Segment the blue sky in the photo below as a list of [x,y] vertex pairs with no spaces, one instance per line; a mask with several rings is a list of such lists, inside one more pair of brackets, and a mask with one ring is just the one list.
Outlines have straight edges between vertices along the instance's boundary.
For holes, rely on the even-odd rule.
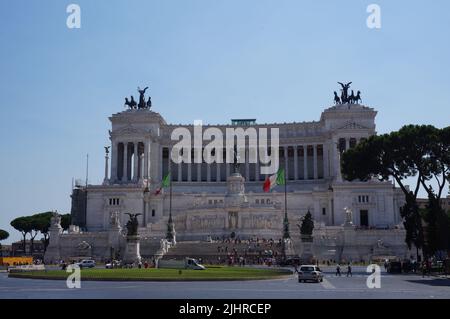
[[[9,241],[19,239],[18,233],[8,226],[13,217],[49,210],[70,211],[70,195],[72,177],[83,179],[86,153],[90,154],[90,183],[99,183],[103,177],[103,146],[108,144],[109,115],[123,110],[123,97],[136,93],[136,86],[149,86],[154,108],[171,123],[192,123],[196,118],[208,123],[226,123],[232,118],[257,118],[258,122],[308,121],[319,119],[321,111],[332,103],[332,91],[339,89],[335,81],[353,81],[355,89],[362,90],[363,103],[378,109],[377,128],[379,133],[389,132],[409,123],[431,124],[440,127],[449,126],[450,84],[450,43],[448,39],[450,28],[450,3],[446,0],[424,1],[349,1],[186,0],[122,1],[116,0],[74,1],[26,0],[0,0],[0,128],[1,140],[0,227],[12,233]],[[367,5],[375,3],[381,6],[382,29],[377,30],[366,28]],[[71,2],[81,6],[81,29],[68,29],[66,25],[66,8]]]

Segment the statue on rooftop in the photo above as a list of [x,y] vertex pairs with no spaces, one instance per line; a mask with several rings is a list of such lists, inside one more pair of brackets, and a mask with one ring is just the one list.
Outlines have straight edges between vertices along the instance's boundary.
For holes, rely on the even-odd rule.
[[341,85],[342,89],[340,90],[342,91],[341,100],[342,104],[348,103],[349,101],[348,95],[348,91],[352,82],[349,82],[345,84],[340,82],[336,82]]
[[145,93],[148,88],[149,87],[145,87],[143,90],[138,87],[138,91],[140,95],[139,100],[138,109],[145,109],[147,106],[145,99]]

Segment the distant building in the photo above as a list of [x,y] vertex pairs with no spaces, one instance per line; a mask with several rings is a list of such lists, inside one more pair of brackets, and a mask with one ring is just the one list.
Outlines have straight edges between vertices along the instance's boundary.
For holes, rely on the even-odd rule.
[[[441,201],[441,205],[444,211],[449,212],[450,212],[450,196],[449,194],[446,198],[442,198]],[[417,202],[420,208],[426,208],[427,202],[428,204],[428,199],[426,198],[419,198],[418,197]]]
[[0,257],[7,257],[11,256],[11,245],[7,245],[1,244],[0,253]]
[[[24,252],[23,245],[23,241],[18,241],[11,244],[11,247],[10,256],[21,256],[30,255],[31,253],[31,244],[30,240],[26,240],[25,249],[26,247],[26,252]],[[45,245],[43,240],[35,240],[33,244],[33,256],[38,258],[40,257],[42,258],[44,254],[45,250]]]

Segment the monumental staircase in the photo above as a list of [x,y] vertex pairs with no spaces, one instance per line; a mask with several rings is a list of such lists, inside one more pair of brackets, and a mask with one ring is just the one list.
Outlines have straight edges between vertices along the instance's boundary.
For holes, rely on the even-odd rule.
[[238,263],[239,257],[244,257],[246,264],[259,264],[271,258],[276,258],[282,255],[282,246],[278,241],[274,242],[265,241],[257,242],[239,241],[241,242],[229,241],[206,242],[198,241],[182,241],[184,242],[179,242],[166,253],[163,258],[164,260],[175,259],[180,260],[188,257],[197,259],[201,259],[202,263],[209,264],[215,264]]

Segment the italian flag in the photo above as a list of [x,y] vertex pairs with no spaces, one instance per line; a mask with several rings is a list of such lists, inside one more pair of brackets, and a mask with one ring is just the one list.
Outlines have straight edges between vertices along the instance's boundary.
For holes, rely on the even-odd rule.
[[160,187],[155,191],[155,195],[159,195],[161,193],[162,189],[170,186],[170,171],[163,179]]
[[285,178],[284,169],[282,168],[280,168],[276,174],[272,175],[267,177],[263,185],[263,188],[264,192],[270,192],[275,186],[280,185],[284,185],[285,183]]

